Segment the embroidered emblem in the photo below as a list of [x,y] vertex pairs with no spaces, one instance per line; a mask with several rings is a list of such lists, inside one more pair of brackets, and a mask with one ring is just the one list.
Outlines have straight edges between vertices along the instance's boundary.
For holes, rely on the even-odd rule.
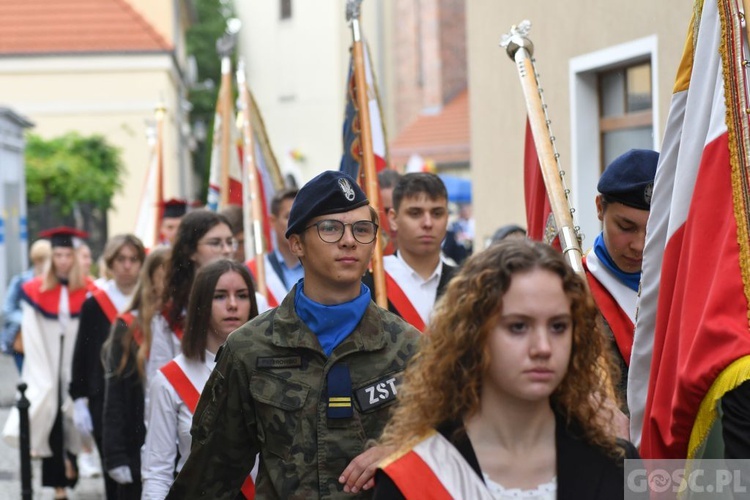
[[348,180],[344,178],[339,178],[338,183],[345,197],[349,201],[353,201],[356,195],[354,190]]
[[355,397],[363,413],[377,408],[390,402],[395,401],[397,394],[397,389],[401,381],[399,375],[389,375],[366,386],[355,390]]

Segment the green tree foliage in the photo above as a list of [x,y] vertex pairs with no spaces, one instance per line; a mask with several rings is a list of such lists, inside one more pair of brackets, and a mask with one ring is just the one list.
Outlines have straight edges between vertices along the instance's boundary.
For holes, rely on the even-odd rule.
[[[193,161],[194,166],[197,171],[207,173],[209,169],[214,114],[221,75],[221,62],[216,50],[216,42],[225,32],[227,21],[232,15],[231,5],[225,0],[195,0],[196,20],[186,32],[186,46],[188,54],[195,57],[198,73],[199,83],[189,91],[189,100],[192,106],[191,117],[193,123],[200,121],[206,126],[207,134],[206,141],[194,152]],[[207,175],[204,175],[205,182],[207,188]]]
[[62,136],[47,140],[33,134],[28,135],[25,154],[27,195],[28,204],[39,205],[52,201],[58,202],[64,214],[69,214],[77,203],[90,203],[104,211],[110,208],[113,195],[122,189],[121,175],[124,169],[119,149],[108,144],[103,136],[95,135],[84,137],[76,133],[69,133]]

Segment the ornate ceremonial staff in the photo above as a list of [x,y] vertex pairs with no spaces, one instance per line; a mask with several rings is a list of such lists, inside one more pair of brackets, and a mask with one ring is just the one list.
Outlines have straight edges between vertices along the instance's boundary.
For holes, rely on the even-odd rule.
[[[377,181],[372,141],[372,135],[369,111],[368,92],[366,79],[364,55],[359,21],[361,0],[347,0],[346,11],[346,16],[352,31],[352,56],[356,89],[356,101],[358,109],[360,129],[360,141],[365,179],[365,191],[372,207],[379,213],[379,189]],[[376,302],[380,307],[387,308],[387,298],[386,285],[383,264],[383,250],[380,244],[376,242],[372,259],[372,269],[376,295]],[[381,224],[386,222],[381,220]]]
[[267,298],[267,292],[265,274],[265,263],[264,259],[265,247],[263,239],[262,210],[259,182],[254,157],[254,147],[253,132],[251,122],[251,102],[246,79],[244,61],[239,61],[236,74],[240,96],[240,103],[242,114],[243,155],[243,174],[242,178],[243,190],[243,227],[248,228],[252,223],[252,244],[246,237],[245,244],[245,256],[253,255],[255,259],[257,272],[256,281],[257,291]]
[[565,173],[560,164],[559,155],[555,149],[555,139],[550,130],[550,120],[547,114],[547,107],[543,100],[533,59],[533,43],[526,37],[532,25],[527,19],[516,26],[512,26],[508,34],[503,35],[500,45],[505,48],[510,58],[515,61],[524,94],[528,117],[534,140],[544,182],[549,199],[563,253],[567,261],[579,275],[584,276],[582,261],[582,252],[578,235],[578,229],[574,224],[572,215],[575,211],[570,202],[569,195],[570,191],[565,184],[564,178]]

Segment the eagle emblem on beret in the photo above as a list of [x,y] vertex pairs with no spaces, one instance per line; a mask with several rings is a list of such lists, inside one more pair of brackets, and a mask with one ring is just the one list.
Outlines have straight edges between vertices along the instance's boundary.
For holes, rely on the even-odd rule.
[[356,196],[355,192],[353,188],[348,180],[344,178],[339,178],[338,183],[346,199],[350,202],[354,200]]

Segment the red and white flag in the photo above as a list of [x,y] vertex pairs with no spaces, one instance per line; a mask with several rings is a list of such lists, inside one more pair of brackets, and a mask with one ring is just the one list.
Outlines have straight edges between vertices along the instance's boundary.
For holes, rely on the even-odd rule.
[[164,206],[163,179],[163,147],[162,134],[163,121],[161,115],[157,114],[157,121],[155,126],[149,130],[150,161],[141,193],[135,227],[133,233],[140,238],[146,248],[154,248],[159,242],[160,237],[159,232]]
[[747,184],[750,177],[750,124],[744,109],[748,108],[747,76],[743,67],[745,30],[742,25],[739,0],[696,0],[683,57],[677,76],[654,187],[644,255],[642,287],[628,382],[628,401],[631,414],[631,437],[645,458],[692,458],[700,455],[709,433],[717,420],[717,406],[722,396],[750,378],[750,327],[748,323],[750,288],[750,191]]
[[[224,209],[223,200],[227,200],[229,205],[242,206],[243,201],[242,190],[242,176],[240,163],[241,153],[241,141],[236,122],[232,92],[231,76],[227,78],[225,72],[229,74],[230,68],[229,58],[223,58],[222,63],[222,80],[218,95],[214,124],[207,203],[209,209],[215,211]],[[228,158],[228,181],[222,178],[222,163],[224,157]],[[224,129],[230,130],[228,141],[224,136]],[[228,121],[228,127],[223,127]],[[228,196],[223,196],[228,190]]]

